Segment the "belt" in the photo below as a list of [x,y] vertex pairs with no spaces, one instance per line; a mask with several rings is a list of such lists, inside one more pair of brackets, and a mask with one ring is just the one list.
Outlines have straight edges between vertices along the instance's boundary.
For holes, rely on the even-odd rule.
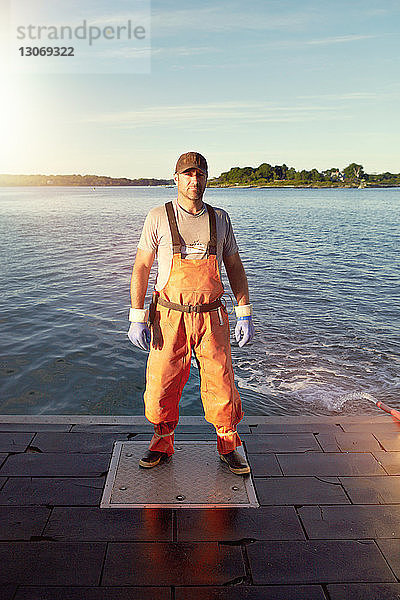
[[192,313],[198,313],[207,312],[211,311],[216,310],[222,305],[221,299],[219,298],[211,303],[207,304],[199,304],[195,305],[183,304],[178,304],[169,302],[159,297],[157,299],[157,304],[158,304],[166,308],[169,308],[183,312]]

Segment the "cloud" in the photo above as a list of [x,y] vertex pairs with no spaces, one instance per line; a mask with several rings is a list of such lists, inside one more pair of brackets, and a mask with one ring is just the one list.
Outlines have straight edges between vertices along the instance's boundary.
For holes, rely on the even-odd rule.
[[146,107],[138,110],[87,116],[84,121],[88,123],[99,123],[118,128],[159,127],[167,124],[177,126],[196,122],[196,128],[200,124],[206,126],[224,124],[229,121],[233,127],[236,123],[262,123],[299,122],[321,120],[343,119],[343,114],[339,114],[336,106],[323,106],[315,104],[292,106],[277,106],[259,102],[229,102],[201,104]]
[[212,53],[213,54],[220,53],[224,50],[222,48],[213,46],[203,46],[199,47],[187,46],[171,46],[167,47],[158,47],[156,48],[152,47],[152,58],[162,58],[165,56],[200,56],[200,55]]
[[303,43],[310,45],[325,45],[345,43],[358,41],[362,41],[368,39],[376,38],[382,36],[374,35],[353,34],[351,35],[345,35],[341,36],[329,37],[321,39],[313,40],[308,40]]
[[283,12],[282,5],[275,13],[262,5],[258,11],[256,5],[251,12],[245,5],[239,5],[237,9],[231,3],[219,3],[218,5],[189,7],[185,9],[158,10],[152,17],[152,26],[154,33],[175,34],[180,31],[187,33],[191,31],[216,32],[223,32],[248,30],[252,31],[257,30],[269,31],[274,30],[284,31],[301,29],[310,19],[312,14],[304,9],[297,11]]
[[101,28],[108,26],[126,26],[130,20],[132,29],[138,26],[144,26],[148,31],[150,28],[150,15],[145,12],[135,13],[134,11],[133,14],[120,14],[106,15],[101,17],[87,18],[88,24],[89,25],[97,26]]
[[[151,47],[146,47],[140,48],[127,46],[127,47],[99,49],[95,48],[96,57],[101,58],[107,59],[126,60],[150,60],[151,56]],[[91,57],[91,52],[87,52],[86,55]]]
[[[252,59],[247,61],[246,65],[250,66],[254,64],[258,57],[262,59],[266,52],[273,50],[288,50],[292,53],[296,53],[298,57],[302,55],[298,52],[299,48],[303,49],[311,46],[334,45],[379,38],[383,36],[373,35],[363,35],[353,35],[330,37],[316,40],[288,38],[286,39],[267,39],[261,43],[254,43],[250,41],[246,44],[246,52],[240,53],[244,56],[252,56]],[[210,54],[214,57],[217,54],[224,57],[222,62],[216,62],[200,65],[196,63],[196,67],[208,68],[215,69],[233,66],[239,67],[237,52],[241,47],[239,44],[237,48],[228,48],[223,45],[217,46],[206,45],[202,46],[191,47],[190,44],[183,46],[174,46],[173,44],[166,46],[159,46],[156,41],[153,41],[152,50],[152,55],[154,59],[163,60],[165,56],[178,57],[193,57]],[[239,66],[243,67],[245,66],[242,61]],[[304,61],[308,60],[304,55]]]
[[372,92],[366,92],[359,91],[355,92],[351,92],[332,94],[328,94],[306,95],[297,96],[298,99],[306,100],[315,99],[324,99],[338,101],[342,100],[345,101],[374,100],[380,98],[383,94]]
[[328,94],[302,95],[297,96],[297,99],[302,100],[315,100],[322,101],[326,100],[330,102],[350,102],[368,101],[370,100],[376,102],[397,98],[400,96],[400,92],[395,86],[390,92],[387,87],[385,90],[375,92],[359,91]]
[[[168,9],[158,9],[151,14],[151,27],[155,33],[175,34],[179,32],[190,34],[191,31],[216,32],[239,30],[280,30],[297,29],[309,19],[305,10],[284,13],[281,8],[274,13],[263,5],[257,13],[248,11],[245,7],[239,5],[235,8],[232,3],[226,4],[222,2],[217,5],[203,5],[181,9],[172,8]],[[107,14],[87,17],[91,25],[102,26],[125,23],[129,20],[135,25],[147,22],[150,15],[149,5],[145,4],[141,11],[136,6],[132,12],[111,12]]]

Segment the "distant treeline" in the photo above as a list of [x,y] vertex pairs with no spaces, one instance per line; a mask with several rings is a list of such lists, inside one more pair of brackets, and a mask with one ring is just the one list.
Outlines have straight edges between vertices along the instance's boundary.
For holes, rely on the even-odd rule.
[[151,186],[170,185],[174,184],[174,180],[141,178],[139,179],[115,178],[103,176],[89,175],[6,175],[0,175],[0,186],[90,186],[94,187],[107,186]]
[[[378,187],[393,186],[400,186],[400,173],[394,174],[387,172],[380,174],[366,174],[362,165],[356,163],[352,163],[342,170],[335,167],[320,172],[316,169],[296,171],[297,170],[284,164],[273,166],[267,163],[263,163],[258,167],[235,167],[208,181],[208,187],[226,187],[242,185],[247,186],[280,186],[284,185],[322,187],[365,187],[374,186]],[[174,185],[173,179],[139,178],[140,179],[114,178],[105,176],[89,175],[16,175],[0,174],[0,186],[89,186],[93,187],[108,186],[151,186]]]
[[209,180],[209,186],[218,186],[249,185],[256,186],[283,185],[327,187],[338,187],[396,186],[400,186],[400,173],[394,174],[387,172],[380,174],[366,174],[361,164],[352,163],[342,170],[335,167],[320,172],[316,169],[296,171],[297,170],[284,164],[273,166],[267,163],[263,163],[258,167],[234,167],[215,178]]

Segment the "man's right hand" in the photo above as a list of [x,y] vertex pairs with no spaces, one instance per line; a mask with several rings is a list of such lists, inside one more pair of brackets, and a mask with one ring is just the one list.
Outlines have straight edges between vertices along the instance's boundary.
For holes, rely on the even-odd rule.
[[150,330],[147,324],[142,322],[131,322],[131,324],[127,335],[132,343],[136,346],[146,351],[150,351],[150,347],[151,335]]

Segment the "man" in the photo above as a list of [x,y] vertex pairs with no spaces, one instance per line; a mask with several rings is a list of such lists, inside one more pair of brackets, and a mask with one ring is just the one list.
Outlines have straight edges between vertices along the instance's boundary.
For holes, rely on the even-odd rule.
[[[228,315],[220,299],[224,291],[220,276],[222,260],[238,305],[235,309],[238,322],[234,331],[240,347],[252,339],[254,332],[247,280],[228,215],[223,209],[214,209],[202,201],[208,174],[207,160],[198,152],[188,152],[180,156],[177,162],[174,177],[178,190],[177,200],[152,209],[147,216],[139,243],[131,280],[131,301],[129,338],[134,345],[150,352],[146,369],[145,415],[154,426],[154,434],[148,450],[139,463],[141,467],[150,468],[169,458],[174,452],[174,432],[179,420],[179,402],[183,388],[189,378],[192,351],[197,361],[201,384],[201,394],[206,420],[215,425],[217,436],[217,449],[221,458],[235,475],[250,473],[249,465],[235,449],[242,444],[235,427],[243,417],[240,397],[235,386],[231,358]],[[151,266],[157,254],[158,272],[152,303],[148,312],[143,309]]]

